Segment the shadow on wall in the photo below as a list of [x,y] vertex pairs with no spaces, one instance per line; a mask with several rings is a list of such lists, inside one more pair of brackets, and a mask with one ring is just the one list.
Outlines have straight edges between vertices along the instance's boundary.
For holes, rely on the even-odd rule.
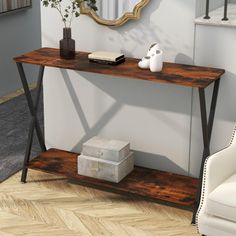
[[139,166],[143,166],[143,160],[145,156],[145,167],[153,169],[154,166],[158,168],[160,170],[170,171],[174,173],[178,173],[184,175],[189,175],[188,171],[185,170],[169,159],[168,157],[156,154],[138,151],[136,151],[134,150],[135,161],[135,165]]
[[[152,42],[148,44],[155,43],[151,41],[156,38],[156,42],[160,42],[160,40],[158,36],[159,31],[155,29],[154,31],[154,28],[150,21],[150,17],[154,11],[155,12],[159,7],[161,2],[161,0],[156,0],[158,1],[150,1],[147,6],[145,6],[142,10],[141,15],[142,21],[138,20],[131,20],[121,27],[117,28],[114,28],[110,27],[110,29],[115,31],[119,33],[120,37],[122,39],[120,43],[121,43],[122,52],[126,55],[131,55],[136,51],[140,44],[141,45],[145,45],[148,41]],[[125,50],[126,46],[123,42],[128,42],[131,41],[132,43],[132,48],[129,48],[129,50]],[[109,40],[112,41],[115,39],[111,37],[110,36]]]
[[176,57],[175,58],[175,63],[192,64],[191,65],[195,64],[194,63],[194,62],[193,58],[190,57],[182,53],[178,53]]
[[[82,149],[82,144],[90,138],[100,133],[103,129],[123,107],[125,105],[129,105],[137,107],[142,107],[154,110],[158,112],[156,115],[161,125],[167,126],[175,132],[181,135],[184,129],[185,134],[189,127],[189,123],[186,124],[180,120],[176,120],[166,113],[179,113],[189,117],[190,105],[190,101],[187,99],[191,93],[191,88],[185,88],[180,86],[170,85],[162,85],[139,80],[124,79],[120,78],[118,79],[102,75],[96,75],[89,73],[82,73],[77,72],[78,76],[81,75],[94,86],[110,96],[115,101],[108,110],[105,111],[95,124],[91,127],[87,120],[86,114],[84,112],[76,91],[71,82],[70,77],[66,70],[61,70],[62,75],[77,114],[82,124],[85,135],[76,143],[72,149],[72,151],[77,152]],[[145,159],[145,166],[152,168],[159,165],[161,169],[187,175],[187,171],[181,168],[167,157],[157,154],[135,151],[136,157],[136,164],[144,166],[144,157]],[[127,119],[127,121],[132,123],[132,119]]]
[[[218,105],[220,109],[220,112],[218,109],[217,115],[217,119],[219,119],[236,123],[235,103],[236,99],[236,95],[235,91],[236,85],[236,74],[226,71],[225,75],[223,76],[221,80],[221,84],[219,90],[219,94]],[[228,109],[231,107],[233,109]],[[227,93],[227,96],[223,96],[226,95]]]
[[[218,99],[217,104],[214,125],[215,123],[215,128],[213,128],[212,141],[212,151],[215,152],[227,146],[231,138],[232,131],[233,127],[236,123],[236,116],[235,107],[236,95],[235,91],[236,85],[236,76],[235,74],[228,71],[227,70],[225,74],[222,78],[220,83]],[[208,89],[206,94],[208,102],[209,100],[210,102],[212,91],[212,86],[211,85],[211,89]]]
[[[162,16],[156,20],[155,19],[156,14],[162,10],[159,10],[162,0],[158,0],[156,1],[150,1],[149,3],[142,11],[140,20],[131,20],[121,27],[115,28],[110,27],[110,30],[114,31],[114,36],[110,35],[108,38],[111,43],[120,45],[120,49],[125,55],[132,56],[137,56],[138,53],[141,58],[147,50],[150,45],[156,42],[160,43],[161,46],[164,51],[168,52],[169,56],[164,55],[173,61],[173,59],[178,51],[176,44],[180,45],[181,49],[185,51],[189,51],[189,45],[185,44],[182,39],[182,34],[172,33],[171,27],[173,27],[173,24],[170,24],[171,19],[168,14]],[[183,54],[181,54],[176,57],[175,62],[182,63],[193,64],[193,59]],[[139,53],[143,50],[142,54]],[[164,7],[163,10],[167,10]],[[143,49],[145,46],[145,52]],[[161,22],[158,22],[159,19]]]

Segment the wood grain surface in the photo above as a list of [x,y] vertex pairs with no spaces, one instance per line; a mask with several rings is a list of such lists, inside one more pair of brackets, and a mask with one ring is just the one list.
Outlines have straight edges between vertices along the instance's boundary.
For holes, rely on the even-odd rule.
[[44,172],[33,170],[29,170],[28,184],[22,184],[19,182],[21,171],[4,182],[0,186],[0,235],[3,236],[198,236],[196,227],[190,224],[192,215],[191,211],[181,209],[155,203],[136,196],[127,196],[116,194],[77,184],[68,180],[67,178],[60,176],[48,174]]
[[55,149],[49,149],[49,150],[41,154],[30,162],[28,166],[29,168],[65,176],[74,179],[80,183],[81,183],[98,188],[119,193],[133,194],[144,197],[156,200],[161,200],[185,206],[192,206],[195,201],[198,180],[194,178],[189,177],[166,172],[139,167],[135,167],[134,171],[119,183],[118,184],[83,176],[77,174],[77,158],[78,154]]
[[165,63],[162,72],[158,73],[153,73],[148,70],[145,70],[138,68],[138,59],[132,58],[126,58],[126,62],[119,65],[114,66],[110,65],[105,65],[89,62],[87,52],[77,52],[75,59],[71,60],[66,60],[60,58],[58,49],[50,48],[42,48],[15,58],[14,59],[16,62],[39,65],[82,71],[108,75],[117,77],[121,77],[133,79],[138,79],[162,83],[174,84],[179,85],[200,88],[205,88],[213,82],[218,79],[226,72],[222,69],[211,68],[180,64],[170,63]]

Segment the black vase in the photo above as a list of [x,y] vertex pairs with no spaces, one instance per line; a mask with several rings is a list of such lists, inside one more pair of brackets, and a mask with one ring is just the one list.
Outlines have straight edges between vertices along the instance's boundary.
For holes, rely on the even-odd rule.
[[63,38],[64,39],[60,40],[60,57],[64,59],[74,59],[75,57],[75,39],[74,41],[71,37],[71,28],[63,28]]

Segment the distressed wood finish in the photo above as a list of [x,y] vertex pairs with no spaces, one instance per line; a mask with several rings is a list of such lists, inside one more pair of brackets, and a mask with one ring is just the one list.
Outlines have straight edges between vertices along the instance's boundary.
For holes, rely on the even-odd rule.
[[148,70],[143,70],[137,67],[138,59],[131,58],[127,58],[125,63],[116,66],[106,65],[97,64],[89,62],[87,57],[89,53],[83,52],[76,52],[76,58],[72,60],[65,60],[60,58],[58,49],[50,48],[42,48],[15,58],[13,59],[17,62],[40,65],[59,68],[76,70],[80,71],[96,73],[109,75],[117,77],[123,77],[133,79],[138,79],[151,81],[160,83],[164,83],[173,84],[191,87],[202,88],[206,88],[210,84],[219,79],[223,75],[225,71],[221,69],[212,68],[195,66],[171,63],[164,63],[164,67],[162,72],[158,73],[153,73]]
[[77,156],[78,154],[55,149],[51,149],[41,154],[30,162],[28,166],[29,168],[43,171],[50,173],[66,176],[69,178],[75,179],[81,184],[85,184],[102,189],[120,193],[133,194],[151,199],[164,201],[185,206],[194,206],[198,180],[194,178],[189,177],[166,172],[139,167],[135,167],[134,171],[119,183],[118,184],[83,176],[77,175]]

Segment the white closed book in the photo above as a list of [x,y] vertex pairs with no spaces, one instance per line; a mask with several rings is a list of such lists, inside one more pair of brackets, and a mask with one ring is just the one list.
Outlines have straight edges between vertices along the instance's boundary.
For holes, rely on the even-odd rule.
[[124,58],[124,54],[120,53],[104,51],[96,51],[98,52],[94,52],[88,55],[88,58],[91,60],[95,60],[112,61],[114,62],[119,60],[123,58]]
[[120,162],[114,162],[83,155],[78,156],[78,174],[108,181],[118,183],[132,171],[134,167],[134,156],[132,152],[127,156],[127,157]]
[[126,157],[127,157],[130,151],[130,143],[125,141],[116,140],[103,138],[96,136],[95,136],[83,144],[82,153],[83,155],[95,157],[107,160],[119,162]]

